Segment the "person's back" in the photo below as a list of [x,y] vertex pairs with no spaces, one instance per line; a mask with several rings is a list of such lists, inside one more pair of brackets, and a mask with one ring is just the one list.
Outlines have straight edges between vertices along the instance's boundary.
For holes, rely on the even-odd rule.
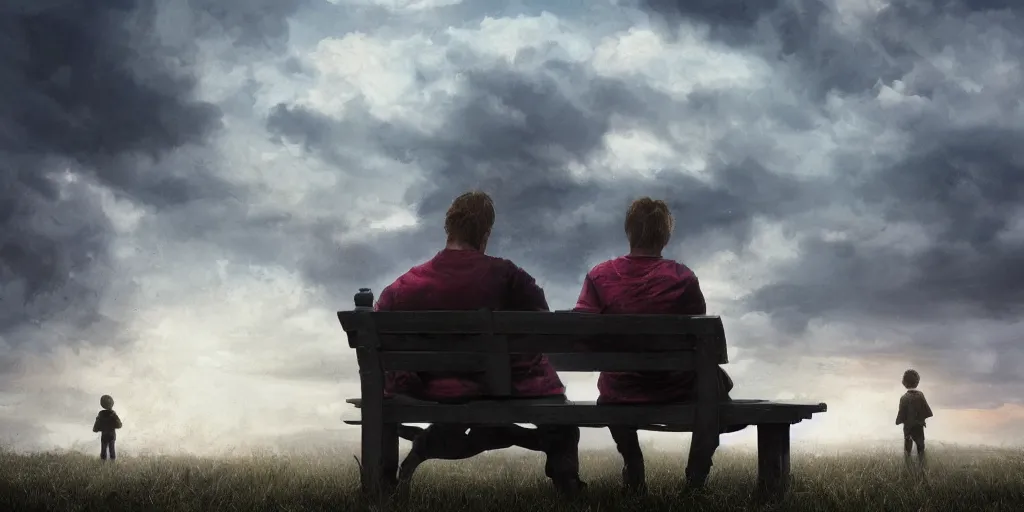
[[104,436],[112,438],[116,437],[116,429],[120,428],[121,424],[120,420],[116,412],[110,409],[104,409],[99,412],[94,423],[93,431],[100,433]]
[[[705,301],[696,276],[688,267],[673,260],[655,256],[626,255],[597,265],[586,276],[583,290],[574,310],[605,314],[669,314],[702,315],[706,313]],[[635,403],[684,401],[692,398],[693,372],[601,372],[598,383],[601,403]]]
[[897,420],[898,425],[902,424],[908,428],[913,428],[918,427],[922,428],[926,427],[926,419],[932,416],[932,412],[923,393],[919,390],[915,389],[908,389],[901,398],[900,403],[900,414]]
[[[382,291],[376,306],[378,311],[454,310],[521,310],[548,311],[548,306],[544,294],[529,274],[508,260],[489,256],[479,251],[446,248],[425,263],[411,269]],[[472,374],[425,372],[414,374],[396,372],[389,377],[389,393],[401,393],[438,400],[479,397],[487,393],[481,379]],[[514,357],[512,363],[513,393],[520,396],[539,396],[560,395],[565,392],[565,388],[545,356],[539,354]]]

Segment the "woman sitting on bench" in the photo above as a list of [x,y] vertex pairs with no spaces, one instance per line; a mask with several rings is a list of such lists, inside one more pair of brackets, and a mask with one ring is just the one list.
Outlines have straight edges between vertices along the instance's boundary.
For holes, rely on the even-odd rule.
[[[628,209],[625,221],[625,231],[630,247],[629,254],[597,265],[587,273],[574,311],[604,314],[667,314],[706,315],[706,304],[697,278],[691,269],[681,263],[663,257],[662,252],[669,242],[674,223],[666,202],[645,197],[633,202]],[[695,400],[695,372],[602,372],[598,379],[599,404],[624,404],[682,402]],[[627,492],[642,492],[646,489],[644,460],[635,426],[610,426],[610,431],[624,462],[622,474]],[[702,485],[710,470],[713,451],[697,457],[697,463],[687,466],[687,480],[693,485]],[[719,368],[723,394],[727,397],[734,384],[725,372]],[[740,430],[743,426],[734,426],[726,431]]]

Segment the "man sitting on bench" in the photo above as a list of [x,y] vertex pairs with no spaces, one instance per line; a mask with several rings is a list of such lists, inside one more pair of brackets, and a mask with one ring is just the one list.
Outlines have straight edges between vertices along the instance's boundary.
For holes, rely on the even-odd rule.
[[[673,218],[665,202],[645,197],[633,202],[628,209],[625,221],[625,232],[630,245],[630,254],[596,265],[585,277],[575,311],[605,314],[665,314],[706,315],[706,304],[696,276],[687,266],[661,256],[668,243],[673,227]],[[598,382],[599,395],[598,403],[617,404],[682,402],[695,400],[695,374],[691,372],[601,372]],[[635,426],[610,426],[610,431],[624,462],[622,473],[626,492],[642,492],[646,489],[644,460]],[[687,480],[693,486],[703,485],[710,470],[714,447],[710,453],[701,453],[696,464],[691,463],[687,468]],[[728,375],[719,368],[723,394],[727,395],[734,385]],[[744,426],[732,426],[727,431],[741,430]],[[600,340],[613,343],[617,340]]]
[[[529,274],[508,260],[484,254],[495,218],[492,199],[484,192],[468,192],[455,199],[447,212],[445,222],[447,246],[427,262],[410,270],[381,292],[375,311],[453,310],[493,310],[548,311],[548,305],[543,291]],[[418,465],[430,459],[456,460],[472,457],[484,451],[517,446],[546,453],[545,472],[560,493],[572,494],[586,486],[579,479],[578,445],[580,434],[577,426],[539,426],[534,430],[515,425],[489,426],[454,424],[434,424],[414,439],[412,449],[398,471],[399,481],[407,483]],[[486,386],[471,374],[414,372],[389,372],[386,376],[385,392],[389,397],[398,394],[431,401],[463,401],[486,397]],[[513,357],[511,370],[513,394],[518,397],[564,397],[565,387],[544,354]]]

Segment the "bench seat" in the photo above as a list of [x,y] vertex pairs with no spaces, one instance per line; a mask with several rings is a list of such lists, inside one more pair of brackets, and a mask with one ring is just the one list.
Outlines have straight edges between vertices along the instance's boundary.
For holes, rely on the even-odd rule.
[[[582,427],[605,427],[611,425],[640,425],[643,430],[689,432],[693,430],[696,413],[696,403],[658,404],[599,405],[593,401],[569,401],[545,399],[507,399],[481,400],[458,404],[452,404],[397,397],[385,399],[384,421],[390,423],[443,423],[507,424],[511,423],[576,425]],[[770,423],[793,424],[812,418],[813,414],[827,412],[827,405],[823,403],[757,400],[733,400],[719,404],[721,426]],[[355,398],[346,400],[357,408],[361,407],[362,399]],[[357,421],[347,421],[348,424],[361,424]]]

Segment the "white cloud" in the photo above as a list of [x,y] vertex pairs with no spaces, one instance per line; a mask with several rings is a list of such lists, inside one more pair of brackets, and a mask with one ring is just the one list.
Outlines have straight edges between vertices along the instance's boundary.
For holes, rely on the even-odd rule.
[[511,63],[517,62],[525,49],[537,49],[538,53],[525,63],[537,64],[553,59],[564,59],[577,62],[588,60],[593,52],[590,42],[580,27],[560,19],[549,12],[543,12],[538,16],[529,16],[521,15],[514,18],[499,18],[485,17],[480,23],[477,29],[451,28],[446,31],[453,41],[473,50],[483,56],[499,57]]
[[672,94],[681,99],[698,88],[718,89],[723,88],[736,88],[753,91],[773,74],[768,65],[756,57],[709,42],[701,31],[693,30],[683,31],[678,41],[669,43],[656,33],[648,29],[632,28],[625,32],[604,37],[595,50],[592,63],[596,72],[605,75],[644,78],[651,85]]
[[605,153],[595,156],[597,167],[607,169],[613,173],[607,179],[614,179],[616,173],[634,173],[650,177],[666,168],[670,168],[679,165],[678,158],[673,148],[667,143],[661,140],[655,134],[637,129],[626,129],[610,131],[604,135]]
[[[407,122],[413,118],[426,129],[432,128],[431,119],[436,120],[437,116],[431,116],[431,108],[439,98],[435,95],[453,94],[457,74],[451,70],[445,60],[444,49],[422,35],[414,35],[406,39],[387,41],[362,33],[353,33],[338,39],[326,39],[320,42],[309,58],[317,74],[317,78],[300,102],[328,115],[344,116],[346,103],[358,98],[367,102],[373,114],[383,120],[400,118]],[[417,71],[421,66],[434,71],[441,68],[444,76],[439,80],[426,84],[417,83]]]

